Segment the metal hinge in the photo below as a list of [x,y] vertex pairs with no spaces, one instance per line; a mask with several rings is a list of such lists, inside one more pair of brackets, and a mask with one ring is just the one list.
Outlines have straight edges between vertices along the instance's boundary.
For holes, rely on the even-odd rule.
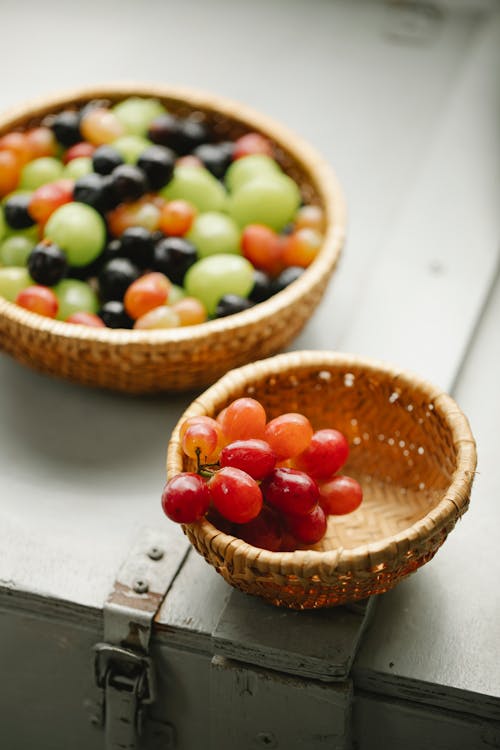
[[153,663],[148,654],[153,620],[185,556],[186,546],[181,539],[178,545],[173,546],[166,537],[153,530],[147,529],[142,532],[118,574],[112,591],[103,607],[104,639],[94,646],[94,672],[96,685],[102,691],[99,705],[92,704],[91,722],[100,726],[105,730],[106,750],[138,750],[144,730],[147,708],[155,701],[156,693]]

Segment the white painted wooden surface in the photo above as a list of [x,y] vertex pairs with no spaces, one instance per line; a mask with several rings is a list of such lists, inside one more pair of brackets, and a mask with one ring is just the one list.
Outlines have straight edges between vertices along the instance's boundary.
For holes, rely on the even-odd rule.
[[[13,59],[22,17],[24,55],[17,59],[16,75],[5,80],[0,93],[2,109],[48,90],[108,79],[146,79],[198,85],[245,101],[282,120],[313,143],[336,168],[344,186],[350,210],[349,240],[341,267],[318,313],[293,347],[336,348],[361,303],[375,263],[393,221],[405,203],[446,108],[446,100],[474,41],[480,22],[474,13],[444,15],[432,43],[398,44],[387,33],[393,27],[392,12],[379,2],[258,2],[253,3],[193,0],[182,4],[151,2],[148,9],[130,0],[74,6],[69,20],[65,3],[51,0],[43,5],[33,3],[24,15],[21,4],[2,7],[3,42],[0,54],[4,67]],[[113,576],[138,526],[164,523],[157,501],[164,476],[164,457],[168,435],[189,397],[133,399],[93,391],[41,377],[2,357],[0,365],[2,424],[0,466],[2,481],[2,547],[8,550],[2,560],[0,579],[7,584],[98,608],[109,591]],[[245,28],[245,35],[228,35],[226,28]],[[173,542],[181,538],[177,529],[171,529]],[[467,321],[474,317],[474,311],[463,310]],[[255,39],[259,39],[259,56],[255,55]],[[423,373],[433,377],[432,366]]]
[[[432,563],[379,602],[379,610],[356,665],[355,682],[366,690],[426,702],[442,691],[441,708],[496,718],[500,699],[500,666],[489,656],[498,640],[498,568],[494,533],[500,477],[496,472],[497,386],[500,360],[497,349],[498,291],[487,316],[478,324],[481,308],[494,275],[499,245],[498,112],[499,3],[446,3],[445,11],[413,32],[398,8],[377,2],[283,0],[148,2],[90,0],[70,7],[61,0],[2,4],[0,62],[5,71],[0,94],[0,108],[61,88],[110,80],[147,80],[189,84],[240,99],[280,119],[316,146],[334,166],[345,188],[350,214],[349,238],[341,265],[321,306],[292,348],[340,348],[385,357],[449,388],[453,384],[476,326],[478,335],[456,392],[480,440],[480,471],[469,513]],[[94,626],[119,566],[140,525],[162,525],[175,547],[186,544],[180,530],[165,523],[159,508],[167,438],[190,396],[133,399],[85,389],[39,376],[4,357],[0,358],[0,605],[12,613],[14,600],[22,612],[59,609],[66,623]],[[190,554],[160,613],[161,644],[172,646],[167,691],[184,684],[174,703],[188,720],[197,673],[200,691],[208,687],[207,662],[213,632],[232,592],[198,556]],[[14,673],[15,663],[4,640],[0,664]],[[43,691],[43,664],[36,661],[35,689]],[[28,680],[32,651],[28,651],[18,678]],[[405,712],[395,736],[416,719]],[[0,620],[11,640],[16,630],[9,619]],[[6,704],[14,727],[18,701]],[[198,748],[194,726],[185,747]],[[375,723],[378,713],[370,708],[362,716]],[[365,734],[361,749],[375,747]],[[65,747],[55,739],[47,748]],[[475,557],[478,571],[467,564]]]

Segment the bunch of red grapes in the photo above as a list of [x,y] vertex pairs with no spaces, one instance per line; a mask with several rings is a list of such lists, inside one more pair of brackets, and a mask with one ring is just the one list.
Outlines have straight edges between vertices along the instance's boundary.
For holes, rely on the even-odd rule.
[[216,419],[206,416],[191,417],[182,424],[180,434],[184,453],[196,461],[196,472],[182,472],[168,481],[162,493],[162,507],[167,517],[178,523],[191,524],[207,514],[217,527],[256,546],[273,551],[287,551],[319,542],[327,531],[327,515],[342,515],[354,511],[362,502],[362,488],[355,479],[338,473],[348,458],[349,446],[345,436],[334,428],[314,430],[308,418],[301,413],[286,413],[268,421],[264,407],[257,399],[246,397],[235,400],[218,414]]

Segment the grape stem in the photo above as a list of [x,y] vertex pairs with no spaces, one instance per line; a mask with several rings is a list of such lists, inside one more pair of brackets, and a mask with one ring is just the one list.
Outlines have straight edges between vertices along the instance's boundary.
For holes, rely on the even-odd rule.
[[217,463],[208,463],[206,464],[198,464],[197,473],[206,478],[210,478],[215,475],[220,468],[220,465]]

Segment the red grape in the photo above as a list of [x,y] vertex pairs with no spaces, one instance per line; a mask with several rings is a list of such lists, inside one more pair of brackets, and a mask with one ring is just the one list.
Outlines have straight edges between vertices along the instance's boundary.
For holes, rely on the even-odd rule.
[[59,304],[56,296],[52,290],[44,286],[38,285],[32,285],[20,291],[15,300],[16,304],[30,311],[46,317],[53,318],[56,316]]
[[254,519],[245,524],[238,525],[234,532],[237,536],[253,546],[272,551],[278,551],[282,548],[283,530],[278,514],[270,508],[263,506],[259,515]]
[[54,211],[60,206],[71,201],[73,197],[73,181],[66,179],[61,179],[38,187],[31,195],[28,207],[28,211],[31,217],[38,223],[45,224]]
[[251,132],[242,136],[235,141],[232,156],[233,160],[235,160],[249,155],[258,154],[263,154],[273,157],[273,148],[271,142],[267,138],[256,132]]
[[210,502],[210,496],[207,485],[201,477],[195,473],[185,472],[175,476],[166,484],[162,494],[161,502],[163,510],[170,519],[178,523],[192,523],[204,516],[208,509]]
[[67,317],[65,322],[84,325],[94,327],[105,327],[105,325],[101,318],[93,313],[82,311],[72,313],[68,318]]
[[286,513],[297,515],[304,515],[310,512],[317,503],[319,498],[319,490],[315,481],[305,473],[295,469],[285,468],[278,468],[262,481],[261,488],[264,498],[269,504]]
[[282,248],[281,237],[273,230],[265,225],[255,224],[249,224],[244,228],[241,239],[241,247],[243,255],[257,268],[262,270],[273,276],[278,274],[282,269],[283,265],[281,260]]
[[220,459],[220,466],[230,466],[238,468],[244,471],[256,480],[261,480],[265,477],[274,469],[276,462],[276,457],[269,444],[262,440],[256,439],[250,439],[246,440],[237,440],[227,445],[221,450]]
[[63,163],[66,164],[74,159],[84,157],[91,157],[96,149],[94,145],[86,141],[82,141],[70,147],[65,153],[63,159]]
[[305,544],[313,544],[318,542],[324,537],[327,527],[327,521],[325,513],[321,506],[318,503],[308,514],[302,515],[287,515],[286,522],[289,530],[296,539]]
[[310,422],[304,415],[296,413],[287,413],[279,416],[272,420],[266,425],[264,437],[276,454],[279,459],[291,458],[301,453],[309,446],[313,433],[313,429]]
[[309,447],[294,459],[295,466],[301,470],[306,472],[316,479],[326,479],[334,474],[344,465],[348,457],[349,451],[349,445],[346,438],[340,431],[333,429],[323,429],[315,432],[312,437]]
[[337,475],[328,481],[319,485],[320,497],[320,503],[327,515],[343,515],[351,512],[355,510],[360,506],[363,496],[362,488],[355,479],[344,475]]
[[223,467],[209,480],[208,485],[212,501],[215,507],[227,520],[237,523],[245,523],[257,517],[262,508],[263,502],[261,490],[255,480],[243,471],[233,467]]

